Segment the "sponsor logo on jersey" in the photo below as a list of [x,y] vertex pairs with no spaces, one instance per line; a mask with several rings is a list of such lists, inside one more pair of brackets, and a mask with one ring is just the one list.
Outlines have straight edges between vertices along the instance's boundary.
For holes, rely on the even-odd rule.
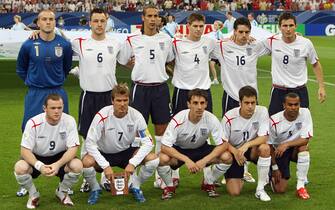
[[55,49],[55,54],[57,57],[61,57],[63,54],[63,48],[60,46],[56,46]]
[[300,49],[294,49],[294,57],[299,57],[300,55]]
[[66,138],[66,132],[61,132],[59,133],[62,140],[65,140]]
[[108,52],[111,54],[113,54],[113,46],[107,46]]
[[246,48],[247,55],[250,56],[252,55],[252,48],[248,48],[250,47]]
[[302,126],[302,122],[299,122],[295,124],[297,130],[301,130]]
[[202,47],[204,54],[208,54],[208,50],[207,46],[204,46]]
[[202,136],[206,136],[208,132],[207,133],[207,128],[200,128],[200,133]]
[[163,50],[165,49],[165,43],[163,42],[159,42],[160,49]]
[[259,128],[259,122],[253,122],[252,125],[253,129],[258,130]]
[[127,126],[129,134],[130,133],[134,132],[134,125],[133,124],[128,124]]

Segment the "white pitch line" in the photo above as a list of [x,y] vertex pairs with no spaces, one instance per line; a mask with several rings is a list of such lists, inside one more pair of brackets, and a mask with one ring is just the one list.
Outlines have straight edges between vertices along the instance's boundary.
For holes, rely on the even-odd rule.
[[[325,85],[327,85],[335,87],[335,84],[333,83],[328,82],[324,82]],[[262,69],[258,69],[258,71],[263,72],[270,73],[270,71],[268,70]],[[318,81],[314,79],[307,79],[310,81],[316,83],[318,83]],[[328,75],[323,77],[326,77],[324,78],[331,77],[335,76],[335,75]],[[260,77],[258,78],[263,78],[261,77]]]

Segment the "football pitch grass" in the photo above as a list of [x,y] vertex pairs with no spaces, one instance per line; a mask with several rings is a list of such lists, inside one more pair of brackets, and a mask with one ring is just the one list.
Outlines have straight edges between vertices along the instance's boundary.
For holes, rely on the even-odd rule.
[[[147,201],[142,204],[136,203],[131,195],[127,196],[112,197],[110,193],[104,192],[98,204],[90,207],[87,203],[88,193],[79,193],[81,181],[74,186],[75,194],[71,197],[75,204],[72,209],[209,209],[314,209],[333,209],[335,204],[335,163],[334,159],[335,153],[335,143],[332,131],[335,131],[335,101],[334,97],[335,89],[335,74],[334,70],[335,46],[335,37],[311,37],[319,56],[324,71],[327,95],[326,103],[320,104],[317,99],[317,92],[318,86],[311,68],[309,68],[310,81],[308,83],[310,106],[314,124],[314,136],[310,143],[311,164],[308,177],[310,182],[307,186],[312,199],[306,201],[300,200],[295,196],[296,174],[296,163],[291,163],[291,177],[287,194],[273,194],[268,186],[266,189],[272,200],[266,203],[257,200],[254,195],[256,183],[246,183],[239,197],[228,196],[224,186],[217,189],[221,196],[215,199],[207,197],[207,193],[200,191],[200,185],[202,178],[202,173],[190,176],[185,167],[181,167],[181,183],[174,198],[165,202],[160,199],[161,190],[153,188],[153,177],[143,184],[142,188]],[[0,209],[25,209],[27,197],[19,198],[14,195],[18,187],[13,174],[13,166],[19,157],[21,136],[21,122],[23,114],[23,100],[27,89],[15,73],[15,61],[0,60],[0,130],[1,134],[0,149],[1,158],[0,165]],[[39,209],[60,209],[64,208],[57,200],[54,193],[58,183],[58,178],[48,178],[40,176],[34,182],[41,194],[41,200]],[[268,107],[271,86],[270,63],[270,57],[266,56],[258,61],[258,70],[259,103]],[[66,82],[65,88],[69,96],[70,114],[77,118],[80,89],[76,78],[69,76]],[[221,85],[212,86],[214,112],[221,120],[221,99],[223,90]],[[117,73],[118,82],[126,82],[130,85],[130,71],[118,68]],[[257,178],[256,166],[250,163],[249,167],[252,174]]]

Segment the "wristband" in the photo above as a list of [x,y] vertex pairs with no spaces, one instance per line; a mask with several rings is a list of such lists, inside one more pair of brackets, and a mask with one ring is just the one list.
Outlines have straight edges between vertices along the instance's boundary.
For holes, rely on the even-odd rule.
[[271,166],[272,170],[274,171],[279,169],[277,164],[275,164]]
[[44,166],[44,163],[40,161],[36,161],[35,165],[34,163],[34,168],[39,171],[40,171],[42,166]]

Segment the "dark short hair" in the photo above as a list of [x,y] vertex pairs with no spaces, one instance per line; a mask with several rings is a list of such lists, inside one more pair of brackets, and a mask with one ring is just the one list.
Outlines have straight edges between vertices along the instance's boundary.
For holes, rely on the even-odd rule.
[[237,30],[238,26],[241,25],[247,26],[249,29],[250,30],[251,30],[251,26],[250,22],[247,18],[243,17],[239,17],[241,18],[237,18],[234,23],[234,30]]
[[106,17],[107,19],[108,15],[108,14],[104,9],[100,8],[94,8],[90,13],[90,19],[92,19],[93,14],[97,13],[100,14],[104,14]]
[[251,97],[255,96],[257,101],[257,93],[256,89],[250,86],[246,86],[242,87],[239,91],[239,99],[241,103],[244,97]]
[[296,93],[292,92],[290,92],[286,94],[284,98],[284,104],[288,98],[299,98],[300,100],[300,96]]
[[50,100],[56,101],[63,100],[61,96],[61,95],[53,93],[54,94],[50,94],[45,98],[44,102],[44,106],[47,107],[48,103],[49,99]]
[[114,99],[116,95],[116,94],[123,95],[127,95],[129,98],[129,89],[126,83],[121,83],[117,85],[112,89],[112,100],[114,100]]
[[187,19],[187,23],[190,24],[191,24],[195,21],[203,21],[205,24],[205,16],[201,14],[197,13],[193,13],[189,15]]
[[296,25],[296,17],[291,13],[289,12],[285,12],[280,15],[278,23],[279,23],[279,25],[280,27],[283,20],[287,20],[291,19],[293,20],[295,25]]
[[208,93],[204,90],[197,88],[196,89],[190,90],[188,93],[188,102],[190,102],[193,96],[195,96],[204,97],[206,102],[207,100],[208,102]]

